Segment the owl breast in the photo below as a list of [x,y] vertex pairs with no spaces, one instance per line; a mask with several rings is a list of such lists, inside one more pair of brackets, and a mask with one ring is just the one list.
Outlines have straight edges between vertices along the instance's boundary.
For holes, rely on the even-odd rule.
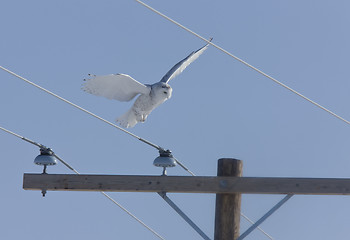
[[141,94],[136,100],[132,108],[132,110],[134,113],[138,122],[143,122],[146,120],[148,115],[157,107],[171,97],[172,92],[172,88],[167,84],[163,83],[161,84],[157,84],[153,85],[149,95],[145,95],[147,94]]

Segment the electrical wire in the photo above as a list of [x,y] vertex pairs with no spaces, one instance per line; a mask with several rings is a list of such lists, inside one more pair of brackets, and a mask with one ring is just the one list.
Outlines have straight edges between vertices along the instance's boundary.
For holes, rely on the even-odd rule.
[[[153,147],[154,147],[160,151],[164,151],[164,149],[159,146],[152,143],[147,140],[143,139],[132,133],[110,122],[71,102],[48,90],[38,85],[19,75],[1,66],[0,67],[1,69],[22,80],[59,99],[88,114],[124,132]],[[149,230],[159,238],[165,239],[144,223],[134,215],[103,191],[101,191],[101,195],[102,194],[129,215]],[[0,127],[0,129],[15,136],[20,138],[41,148],[46,148],[46,147],[19,135],[4,128]],[[55,157],[63,164],[68,168],[80,176],[80,173],[76,170],[69,164],[53,152],[53,156]],[[192,172],[182,163],[179,160],[175,159],[178,164],[186,171],[190,173],[193,176],[195,176],[193,172]]]
[[[272,236],[267,233],[262,229],[258,226],[257,229],[259,230],[266,236],[272,240],[274,240]],[[254,222],[245,215],[242,213],[241,212],[241,216],[244,218],[253,225],[256,223]]]
[[274,82],[290,91],[319,108],[323,110],[337,118],[342,121],[350,125],[350,121],[349,121],[335,113],[325,107],[314,101],[302,94],[276,79],[255,67],[243,60],[234,55],[226,50],[210,41],[193,31],[181,24],[162,13],[146,4],[139,0],[134,0],[150,10],[166,19],[176,25],[204,41],[221,51],[252,69],[260,74],[261,74]]
[[[117,202],[107,194],[105,192],[101,192],[104,196],[110,200],[124,211],[149,230],[161,239],[165,239],[164,238],[140,220],[134,215]],[[0,130],[2,130],[19,138],[35,145],[39,147],[43,147],[43,145],[37,143],[22,136],[4,128],[0,126]],[[63,164],[68,168],[77,174],[79,175],[81,174],[70,165],[61,158],[54,153],[52,154]],[[174,158],[177,163],[178,164],[185,170],[193,176],[197,176],[191,171],[181,162],[178,159]],[[259,230],[268,237],[273,240],[273,238],[262,229],[259,226],[258,229]],[[243,217],[251,223],[254,224],[254,222],[242,213],[241,214],[242,218]]]
[[[147,225],[133,214],[115,200],[107,194],[105,192],[101,191],[101,195],[102,194],[116,205],[126,213],[146,228],[160,239],[165,240],[163,237],[150,227]],[[1,130],[28,142],[41,148],[46,148],[44,145],[40,144],[37,143],[18,134],[11,131],[0,126],[0,130]],[[53,152],[52,151],[52,155],[56,158],[68,168],[74,172],[78,175],[80,175],[80,173],[76,170],[69,164]]]
[[24,137],[22,137],[22,136],[15,133],[11,131],[0,126],[0,130],[2,130],[8,133],[21,139],[24,139]]
[[159,150],[163,150],[163,148],[158,145],[154,144],[153,143],[134,134],[114,124],[83,108],[79,106],[52,92],[38,85],[19,75],[9,70],[2,66],[0,66],[1,69],[18,78],[30,84],[47,93],[57,98],[74,107],[98,119],[122,131],[139,140]]
[[[220,50],[239,61],[256,71],[303,98],[308,101],[333,115],[346,123],[350,124],[350,122],[341,117],[322,106],[301,94],[286,85],[282,83],[237,57],[215,44],[177,22],[144,3],[142,1],[136,0],[139,3],[156,13],[189,32]],[[112,126],[149,145],[159,150],[165,150],[158,145],[154,144],[149,141],[142,138],[110,122],[87,110],[69,101],[46,89],[13,72],[1,66],[0,67],[1,69],[22,80],[59,99],[84,112]],[[114,203],[124,211],[144,226],[161,239],[165,239],[160,235],[150,228],[135,216],[104,192],[101,192],[102,194]],[[78,172],[62,159],[54,153],[53,155],[67,167],[71,170],[77,174],[81,174]],[[175,159],[176,161],[182,168],[193,176],[197,176],[191,171],[182,163],[179,160]],[[28,140],[27,139],[8,130],[0,127],[0,129],[13,135],[19,137],[24,140]],[[259,227],[258,228],[259,230],[272,240],[273,238]],[[240,214],[250,222],[255,223],[242,213]]]
[[188,169],[183,163],[178,160],[179,159],[174,158],[177,164],[181,166],[182,168],[193,176],[196,176],[193,172]]
[[[89,111],[83,108],[78,105],[71,102],[48,90],[44,88],[13,72],[7,69],[2,66],[0,66],[0,70],[1,69],[22,80],[30,84],[47,93],[55,97],[84,112],[108,124],[116,128],[145,143],[155,148],[160,151],[164,151],[164,149],[158,145],[154,144],[153,143],[134,134],[116,125]],[[193,173],[179,161],[177,160],[176,160],[179,165],[186,171],[193,175]],[[7,131],[9,130],[2,129],[2,130]],[[10,133],[14,134],[15,133],[9,132]],[[67,165],[66,166],[69,168]]]
[[164,238],[143,222],[130,212],[117,202],[114,199],[104,192],[101,191],[101,195],[102,194],[111,201],[115,204],[125,212],[132,217],[141,224],[145,227],[160,239],[166,240],[164,239],[166,238]]
[[[102,192],[99,192],[116,205],[126,213],[150,231],[159,238],[165,240],[163,237],[154,230],[147,225],[133,214],[124,207],[105,192],[101,191]],[[53,154],[54,158],[55,157],[62,163],[67,167],[78,175],[80,175],[81,174],[70,165],[61,158],[54,153]]]
[[[55,97],[82,111],[108,124],[116,128],[149,145],[159,150],[164,150],[163,148],[130,132],[116,125],[81,107],[46,89],[38,85],[19,75],[7,69],[0,65],[0,69],[1,69],[22,80]],[[101,193],[132,217],[151,231],[158,237],[161,239],[165,239],[162,237],[152,229],[150,228],[135,216],[133,215],[127,210],[105,193],[101,191]],[[41,147],[42,145],[36,143],[4,128],[0,127],[0,129],[35,145]],[[77,174],[81,174],[78,172],[62,159],[54,153],[52,154],[63,164],[68,168]],[[197,176],[190,170],[181,162],[178,159],[174,158],[176,160],[177,164],[181,166],[182,168],[193,176]],[[265,233],[260,227],[258,229],[265,234]],[[250,222],[254,222],[248,218]]]
[[[251,65],[222,48],[189,29],[158,11],[146,4],[141,1],[135,0],[139,3],[156,13],[173,23],[213,46],[223,52],[237,60],[285,88],[320,108],[334,116],[350,125],[350,121],[347,120],[334,113],[326,108],[310,99],[291,88],[260,70]],[[17,74],[7,69],[2,66],[0,66],[1,69],[22,80],[59,99],[84,112],[112,126],[149,145],[159,150],[163,150],[163,148],[126,130],[116,125],[81,107],[40,86]],[[126,209],[107,194],[101,191],[101,195],[102,194],[129,215],[149,230],[159,238],[165,239]],[[63,164],[68,168],[80,176],[80,173],[72,167],[66,162],[54,153],[52,154]],[[40,146],[33,142],[19,135],[4,128],[0,127],[0,129],[6,132],[22,139],[35,145]],[[186,171],[188,172],[193,176],[197,176],[178,160],[175,159],[178,164]],[[259,230],[272,240],[273,238],[259,227],[258,228]],[[242,213],[241,212],[241,216],[248,220],[251,223],[255,223]]]
[[[119,207],[129,215],[153,233],[159,238],[164,239],[163,237],[159,235],[159,234],[149,227],[134,215],[117,202],[107,194],[105,192],[101,192],[103,195]],[[2,130],[19,138],[35,145],[39,147],[43,147],[43,145],[37,143],[22,136],[4,128],[0,126],[0,130]],[[70,165],[61,158],[54,153],[52,154],[62,163],[68,168],[77,174],[79,175],[81,174]],[[193,176],[196,176],[193,172],[189,170],[186,166],[181,163],[178,159],[174,158],[177,163],[178,164]],[[273,240],[273,238],[262,229],[259,226],[258,229],[259,230],[268,237]],[[242,213],[241,212],[241,216],[248,220],[248,221],[253,224],[255,223]]]

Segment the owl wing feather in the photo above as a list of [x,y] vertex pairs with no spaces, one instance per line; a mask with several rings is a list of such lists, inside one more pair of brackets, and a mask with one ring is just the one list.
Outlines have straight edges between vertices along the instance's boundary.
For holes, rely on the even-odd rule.
[[[196,51],[194,51],[189,55],[185,58],[172,67],[164,76],[161,80],[160,82],[168,83],[169,81],[184,71],[187,66],[188,66],[200,56],[207,48],[209,44],[208,42],[206,45]],[[212,41],[212,37],[209,41],[210,42]]]
[[89,75],[93,77],[91,79],[87,79],[82,88],[85,91],[92,94],[97,96],[101,96],[105,97],[109,99],[113,99],[121,101],[129,101],[139,94],[150,94],[150,88],[143,84],[137,81],[128,75],[124,74],[111,74],[109,75],[99,76]]

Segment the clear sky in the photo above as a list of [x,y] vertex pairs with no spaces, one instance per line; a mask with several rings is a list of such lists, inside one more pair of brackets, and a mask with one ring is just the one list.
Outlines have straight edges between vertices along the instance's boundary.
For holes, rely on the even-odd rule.
[[[174,155],[198,175],[216,176],[217,159],[224,157],[238,158],[244,161],[244,176],[299,177],[350,177],[350,126],[314,106],[214,48],[210,46],[205,53],[170,83],[173,88],[173,97],[154,111],[144,124],[138,124],[131,132],[173,151]],[[41,1],[8,0],[1,3],[0,64],[71,101],[111,121],[126,111],[133,103],[123,103],[94,96],[81,91],[81,84],[88,73],[98,74],[125,73],[143,83],[153,83],[159,80],[172,66],[191,52],[203,46],[204,42],[160,17],[134,1]],[[213,42],[342,116],[350,120],[349,41],[350,1],[312,1],[308,0],[284,1],[152,1],[147,3],[207,38],[214,37]],[[101,174],[129,174],[160,175],[162,170],[151,165],[158,152],[150,147],[0,70],[0,125],[52,148],[61,157],[82,173]],[[49,192],[44,199],[38,191],[22,190],[22,175],[26,172],[40,173],[42,169],[32,163],[39,152],[38,148],[0,131],[1,186],[0,211],[0,239],[144,239],[158,239],[99,193],[75,192]],[[347,239],[349,235],[350,209],[348,196],[295,196],[261,226],[277,240],[312,239]],[[115,199],[167,239],[202,239],[155,193],[110,193]],[[168,194],[210,238],[214,231],[215,196],[208,194]],[[283,195],[242,195],[242,212],[255,221],[281,199]],[[48,173],[72,173],[61,164],[48,168]],[[169,175],[189,175],[179,167],[168,170]],[[268,239],[258,230],[245,239]],[[241,225],[242,232],[249,226],[243,218]]]

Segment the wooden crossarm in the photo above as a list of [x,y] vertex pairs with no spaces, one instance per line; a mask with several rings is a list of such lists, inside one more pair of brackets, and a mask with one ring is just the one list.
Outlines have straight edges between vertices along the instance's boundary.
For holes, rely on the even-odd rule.
[[282,178],[260,177],[241,177],[179,176],[150,176],[128,175],[83,175],[61,174],[32,174],[24,173],[23,188],[27,190],[41,190],[80,191],[100,191],[123,192],[162,192],[187,193],[232,193],[255,194],[292,194],[315,195],[350,195],[350,179],[332,178]]

